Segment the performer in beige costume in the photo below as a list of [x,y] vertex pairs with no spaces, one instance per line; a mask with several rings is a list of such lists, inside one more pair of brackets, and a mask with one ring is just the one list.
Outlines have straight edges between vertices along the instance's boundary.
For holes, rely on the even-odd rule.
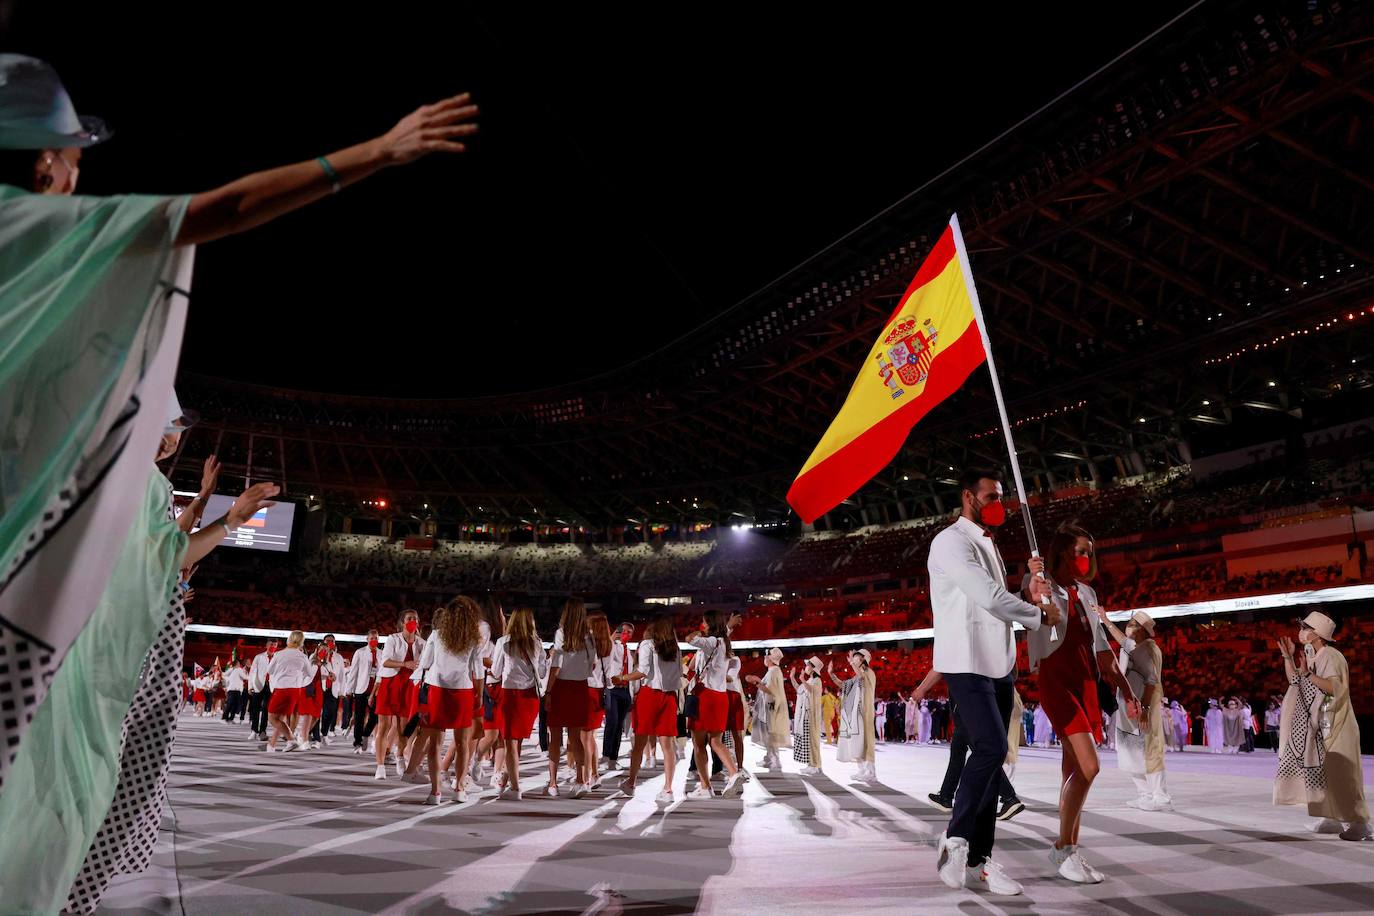
[[871,653],[865,648],[849,653],[849,661],[855,675],[843,682],[835,677],[832,664],[827,664],[827,671],[832,681],[842,690],[841,726],[836,758],[841,762],[858,761],[859,768],[854,781],[871,783],[877,780],[875,768],[876,744],[876,732],[874,719],[876,676],[870,666]]
[[1276,805],[1307,804],[1309,815],[1323,819],[1312,828],[1317,833],[1338,833],[1342,839],[1354,841],[1374,839],[1364,793],[1359,731],[1349,698],[1350,673],[1345,657],[1333,646],[1335,622],[1323,613],[1313,612],[1300,622],[1299,641],[1303,647],[1296,651],[1292,640],[1285,638],[1278,641],[1290,685],[1283,702],[1280,720],[1279,764],[1273,799]]
[[1122,646],[1118,664],[1134,693],[1140,700],[1142,719],[1138,725],[1127,713],[1129,697],[1118,695],[1118,709],[1113,718],[1119,767],[1130,774],[1138,789],[1138,798],[1127,802],[1128,806],[1148,811],[1172,810],[1172,800],[1166,788],[1164,762],[1164,725],[1162,699],[1162,653],[1154,640],[1155,622],[1148,614],[1138,610],[1133,613],[1124,633],[1109,621],[1106,610],[1096,605],[1095,609],[1110,635]]
[[754,675],[746,676],[745,680],[757,686],[754,705],[752,735],[753,741],[766,751],[761,765],[767,769],[781,769],[781,763],[777,750],[790,746],[790,729],[783,675],[779,666],[783,656],[781,649],[771,648],[765,657],[765,675],[761,678]]

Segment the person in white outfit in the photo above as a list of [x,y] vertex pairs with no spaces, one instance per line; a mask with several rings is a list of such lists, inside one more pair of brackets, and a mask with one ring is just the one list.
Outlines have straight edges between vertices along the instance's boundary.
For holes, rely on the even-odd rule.
[[491,678],[500,684],[498,721],[503,742],[505,765],[498,779],[499,798],[520,800],[519,761],[522,742],[530,736],[538,716],[542,687],[549,674],[549,658],[536,631],[533,613],[527,606],[514,610],[507,623],[506,633],[497,640],[492,657]]
[[626,676],[629,681],[640,683],[632,711],[634,722],[634,736],[628,773],[620,784],[620,789],[626,796],[633,796],[644,750],[653,740],[659,744],[664,764],[664,784],[654,800],[661,805],[674,801],[673,788],[675,775],[676,755],[674,744],[677,731],[677,695],[683,678],[680,651],[671,615],[661,615],[650,624],[637,648],[637,661],[632,671]]
[[297,714],[302,701],[305,686],[313,681],[318,671],[317,665],[300,650],[304,643],[304,632],[297,630],[289,635],[286,648],[274,654],[265,674],[272,685],[272,694],[267,711],[273,731],[267,746],[268,752],[274,752],[279,741],[284,735],[288,740],[284,751],[300,750],[302,746],[293,733],[291,724]]
[[971,751],[959,780],[949,829],[939,837],[937,871],[945,885],[958,888],[974,885],[1004,896],[1022,893],[1021,885],[1010,878],[992,858],[996,823],[999,778],[1005,758],[1016,671],[1016,647],[1013,623],[1032,631],[1059,623],[1059,610],[1048,600],[1048,584],[1039,575],[1029,578],[1020,597],[1006,590],[1007,571],[992,535],[1005,519],[1000,476],[996,471],[975,468],[965,471],[960,480],[961,515],[932,540],[928,564],[934,625],[933,669],[942,674],[960,714],[959,727],[966,730]]

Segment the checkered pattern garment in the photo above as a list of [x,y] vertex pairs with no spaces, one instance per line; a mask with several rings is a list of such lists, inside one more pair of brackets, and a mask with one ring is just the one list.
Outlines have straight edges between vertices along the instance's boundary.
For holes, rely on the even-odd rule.
[[122,726],[120,771],[111,808],[95,836],[70,893],[66,908],[73,913],[93,913],[112,880],[120,874],[135,874],[146,870],[153,852],[166,799],[166,786],[182,695],[182,666],[186,623],[185,606],[177,589],[166,618],[144,662],[136,691]]
[[1311,727],[1309,710],[1321,704],[1322,698],[1316,686],[1307,678],[1297,680],[1298,701],[1294,714],[1291,718],[1290,731],[1280,756],[1276,781],[1301,785],[1310,802],[1320,800],[1325,794],[1324,763],[1326,755],[1323,736],[1319,728],[1314,736],[1318,765],[1314,767],[1307,767],[1304,757]]
[[[0,791],[16,757],[21,740],[49,689],[60,662],[52,648],[15,629],[0,617],[0,749]],[[58,527],[72,508],[77,490],[76,481],[72,478],[51,501],[25,539],[25,547],[17,552],[9,567],[0,578],[0,588],[8,583],[25,563],[42,545],[51,531]]]

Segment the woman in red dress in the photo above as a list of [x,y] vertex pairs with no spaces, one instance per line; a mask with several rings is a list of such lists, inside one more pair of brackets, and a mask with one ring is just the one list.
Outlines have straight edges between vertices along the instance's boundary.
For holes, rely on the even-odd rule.
[[[407,781],[423,782],[418,771],[421,756],[427,759],[431,792],[425,804],[436,805],[442,803],[441,778],[446,771],[440,765],[439,751],[445,730],[452,730],[458,774],[466,773],[474,720],[473,712],[476,680],[482,676],[482,642],[479,629],[481,610],[475,599],[462,595],[435,611],[432,634],[423,646],[419,661],[426,693],[425,701],[419,704],[420,736],[410,756]],[[468,801],[466,786],[459,777],[454,786],[458,802]]]
[[[1096,746],[1102,739],[1103,720],[1098,701],[1098,673],[1129,697],[1132,691],[1119,670],[1095,609],[1099,602],[1090,584],[1097,571],[1093,540],[1086,530],[1068,523],[1056,530],[1048,552],[1052,583],[1051,598],[1061,611],[1061,621],[1054,627],[1041,627],[1028,637],[1032,671],[1038,667],[1041,706],[1061,741],[1062,750],[1059,836],[1049,855],[1059,875],[1077,883],[1100,883],[1105,876],[1084,862],[1077,848],[1081,815],[1090,788],[1100,769]],[[1044,567],[1042,562],[1032,560],[1032,576]],[[1132,712],[1132,718],[1138,717],[1138,708]]]

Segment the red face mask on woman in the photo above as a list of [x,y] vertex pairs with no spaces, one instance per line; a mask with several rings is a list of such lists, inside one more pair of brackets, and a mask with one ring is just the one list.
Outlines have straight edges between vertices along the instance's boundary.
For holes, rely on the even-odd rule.
[[405,622],[405,630],[409,633],[416,633],[418,629],[418,622],[414,620],[409,620]]
[[632,632],[630,631],[622,631],[621,636],[621,643],[627,643],[631,640]]
[[1075,572],[1080,577],[1085,577],[1089,574],[1091,567],[1091,557],[1083,555],[1075,555],[1074,560]]
[[378,645],[378,639],[375,637],[369,637],[368,642],[369,647],[374,648]]

